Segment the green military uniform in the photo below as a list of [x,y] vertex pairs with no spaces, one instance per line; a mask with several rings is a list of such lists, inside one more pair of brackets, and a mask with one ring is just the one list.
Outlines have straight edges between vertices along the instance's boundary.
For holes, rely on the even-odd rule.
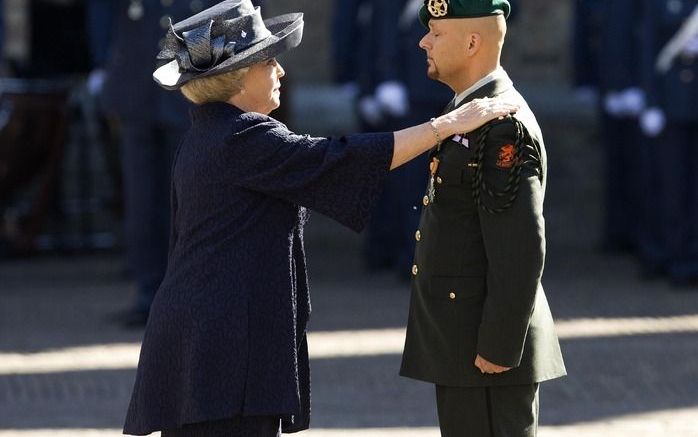
[[[435,383],[443,436],[461,436],[466,430],[448,431],[464,421],[463,409],[473,416],[467,425],[469,434],[477,437],[534,435],[537,416],[537,384],[566,374],[553,321],[541,283],[545,253],[545,228],[542,209],[547,175],[546,156],[541,131],[533,114],[506,75],[488,83],[465,98],[461,105],[477,98],[503,96],[522,105],[515,117],[493,122],[463,138],[450,138],[431,154],[439,163],[432,166],[433,186],[425,196],[420,225],[416,233],[417,246],[414,260],[409,319],[401,375]],[[473,365],[478,354],[490,362],[513,369],[498,375],[483,374]],[[531,413],[520,419],[497,419],[509,405],[521,404],[521,398],[530,405]],[[479,396],[486,405],[478,416],[478,407],[466,404]],[[495,431],[496,427],[506,427],[507,420],[513,420],[508,429],[529,429],[525,432]],[[445,405],[455,406],[456,410],[442,411]],[[453,388],[464,388],[454,395]]]

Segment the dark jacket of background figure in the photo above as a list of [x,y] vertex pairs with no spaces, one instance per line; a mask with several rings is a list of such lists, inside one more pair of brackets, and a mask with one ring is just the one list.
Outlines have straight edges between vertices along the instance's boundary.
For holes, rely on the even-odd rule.
[[285,416],[284,432],[298,431],[309,427],[309,369],[306,330],[310,307],[302,231],[307,218],[306,208],[315,210],[357,231],[363,228],[392,160],[393,134],[373,134],[326,139],[295,135],[274,119],[255,113],[243,113],[231,105],[216,103],[193,108],[193,125],[176,155],[173,173],[172,207],[173,223],[167,272],[153,304],[144,339],[135,385],[124,432],[141,434],[197,422],[227,418],[236,414]]
[[[485,386],[531,384],[563,376],[565,370],[553,321],[541,283],[545,254],[545,227],[542,212],[547,172],[545,151],[541,131],[532,112],[508,80],[499,79],[484,86],[465,99],[461,104],[476,98],[503,96],[518,101],[521,107],[516,116],[528,130],[526,144],[538,144],[541,150],[541,166],[524,166],[517,197],[512,206],[501,214],[491,214],[476,205],[472,189],[476,168],[469,164],[477,162],[474,152],[481,129],[467,135],[468,146],[449,138],[434,155],[441,161],[437,171],[435,202],[424,202],[415,256],[409,317],[401,375],[447,386]],[[509,172],[499,167],[503,146],[516,144],[514,124],[506,120],[494,124],[486,139],[484,157],[481,163],[485,182],[496,191],[502,191],[507,184]],[[482,374],[473,364],[478,353],[491,362],[514,369],[499,375]],[[502,199],[493,200],[483,193],[483,203],[495,208]]]

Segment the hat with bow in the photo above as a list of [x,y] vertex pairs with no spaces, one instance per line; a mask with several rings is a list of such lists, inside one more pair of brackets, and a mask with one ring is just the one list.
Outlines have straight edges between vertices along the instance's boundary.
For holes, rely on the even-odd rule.
[[301,44],[304,24],[302,12],[283,15],[264,20],[258,7],[254,7],[250,0],[225,0],[220,3],[175,24],[171,24],[165,37],[163,46],[157,57],[157,68],[153,74],[154,80],[165,89],[175,90],[191,80],[215,75],[243,68],[272,58]]

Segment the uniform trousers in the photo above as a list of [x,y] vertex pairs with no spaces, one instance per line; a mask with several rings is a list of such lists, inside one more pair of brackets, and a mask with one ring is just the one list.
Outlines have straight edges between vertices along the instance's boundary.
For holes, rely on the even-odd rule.
[[163,430],[161,434],[164,437],[281,437],[281,422],[280,418],[269,416],[251,416],[249,417],[237,416],[231,419],[215,421],[210,421],[194,424],[187,424],[180,428],[172,430]]
[[436,385],[436,395],[438,415],[442,437],[533,437],[537,436],[539,407],[538,384],[525,385],[480,387],[452,387]]

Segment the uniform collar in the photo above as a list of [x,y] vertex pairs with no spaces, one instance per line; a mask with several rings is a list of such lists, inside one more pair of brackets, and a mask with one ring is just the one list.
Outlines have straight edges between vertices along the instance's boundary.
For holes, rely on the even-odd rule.
[[456,108],[462,103],[466,101],[466,99],[485,86],[493,82],[499,82],[500,85],[506,85],[511,86],[513,83],[504,69],[500,66],[467,89],[459,94],[456,95],[454,103]]

